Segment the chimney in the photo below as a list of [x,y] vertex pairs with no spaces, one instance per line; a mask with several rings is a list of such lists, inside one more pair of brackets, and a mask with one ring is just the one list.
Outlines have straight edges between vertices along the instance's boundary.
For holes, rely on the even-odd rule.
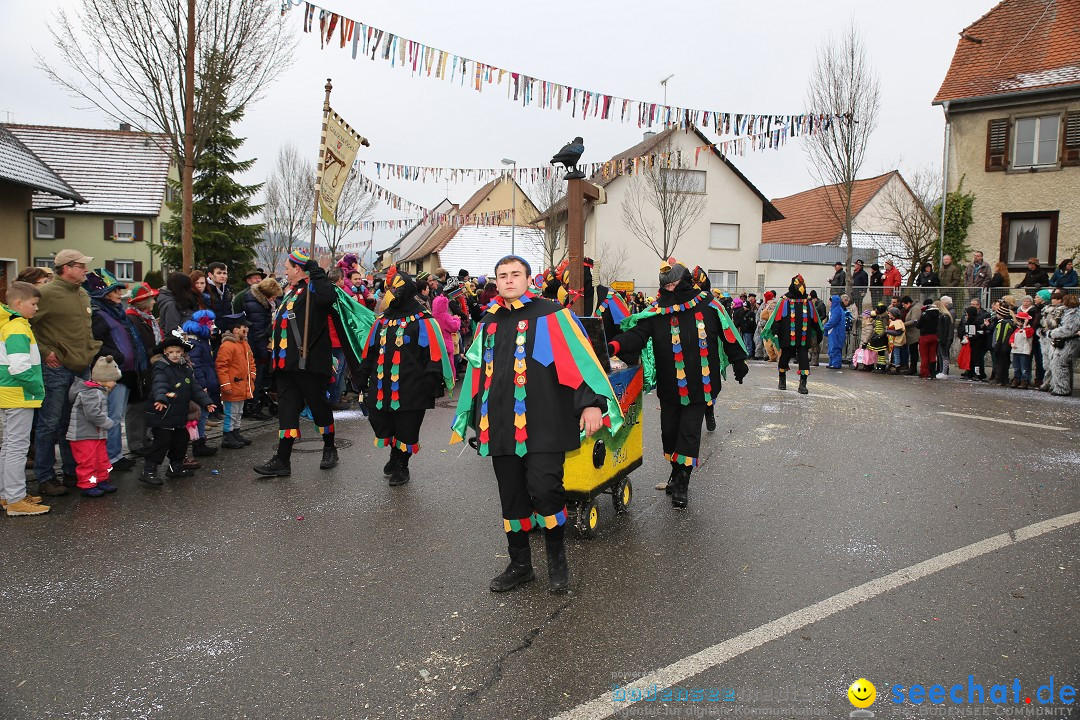
[[654,131],[649,130],[644,132],[643,136],[643,140],[648,140],[656,135],[656,131]]
[[124,131],[131,131],[131,125],[128,123],[120,123],[119,128],[119,130]]

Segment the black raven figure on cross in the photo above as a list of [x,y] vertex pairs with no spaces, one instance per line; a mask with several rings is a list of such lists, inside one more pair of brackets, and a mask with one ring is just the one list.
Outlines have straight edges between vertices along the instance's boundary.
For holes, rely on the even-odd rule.
[[577,164],[584,151],[584,146],[582,137],[578,136],[561,148],[559,152],[554,155],[550,164],[562,164],[569,171],[565,177],[566,179],[583,178],[586,176],[577,168]]

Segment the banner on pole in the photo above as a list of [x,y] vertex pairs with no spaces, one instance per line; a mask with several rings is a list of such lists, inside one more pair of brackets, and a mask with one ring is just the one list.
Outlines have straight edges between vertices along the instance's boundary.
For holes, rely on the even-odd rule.
[[343,187],[348,178],[360,146],[369,146],[367,139],[357,133],[335,112],[331,110],[327,117],[327,123],[324,142],[320,155],[322,159],[322,170],[319,188],[319,198],[321,213],[324,221],[332,225],[336,224],[336,210]]

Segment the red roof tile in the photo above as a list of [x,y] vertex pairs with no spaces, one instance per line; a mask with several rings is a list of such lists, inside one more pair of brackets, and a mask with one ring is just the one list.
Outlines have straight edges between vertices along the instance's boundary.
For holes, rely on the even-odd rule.
[[1080,84],[1080,0],[1004,0],[962,31],[948,72],[933,102],[988,96],[1014,92]]
[[[826,192],[835,192],[837,185],[817,187],[788,197],[771,200],[772,204],[781,212],[785,219],[762,224],[762,242],[814,245],[836,242],[841,232],[829,207]],[[876,177],[856,181],[853,189],[852,200],[853,217],[857,215],[898,171],[893,171]]]

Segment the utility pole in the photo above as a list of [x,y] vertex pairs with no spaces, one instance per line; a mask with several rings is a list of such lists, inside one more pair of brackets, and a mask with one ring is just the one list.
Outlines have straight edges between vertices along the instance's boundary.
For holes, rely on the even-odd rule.
[[667,103],[667,88],[668,82],[675,74],[670,74],[661,80],[660,84],[663,88],[664,95],[663,103],[666,107]]
[[185,65],[184,160],[182,171],[182,265],[185,273],[192,273],[194,261],[193,236],[193,184],[194,162],[194,89],[195,41],[195,0],[187,0],[187,41]]

